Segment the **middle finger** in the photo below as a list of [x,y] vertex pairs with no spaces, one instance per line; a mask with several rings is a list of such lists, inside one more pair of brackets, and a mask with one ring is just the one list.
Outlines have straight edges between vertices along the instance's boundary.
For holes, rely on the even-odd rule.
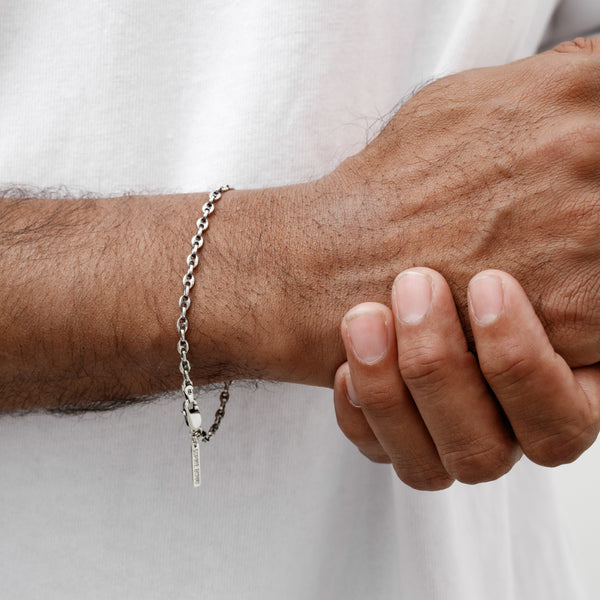
[[441,460],[448,473],[459,481],[473,483],[495,479],[506,473],[522,455],[503,412],[490,392],[473,354],[469,351],[449,286],[440,274],[428,268],[415,268],[400,274],[394,284],[392,295],[398,346],[398,363],[401,375],[435,444]]

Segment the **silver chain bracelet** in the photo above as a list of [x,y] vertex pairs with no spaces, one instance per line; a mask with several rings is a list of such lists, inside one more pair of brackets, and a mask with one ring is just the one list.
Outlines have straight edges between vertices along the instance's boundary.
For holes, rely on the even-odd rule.
[[183,377],[182,390],[184,395],[183,408],[186,423],[189,428],[191,437],[192,475],[194,487],[199,487],[201,483],[199,441],[209,442],[218,429],[225,414],[225,408],[229,398],[229,387],[231,383],[226,381],[220,395],[220,403],[215,415],[215,420],[207,432],[201,428],[201,417],[198,404],[194,398],[193,384],[190,375],[191,366],[188,359],[189,345],[186,336],[189,326],[187,314],[191,304],[191,298],[190,293],[195,281],[193,272],[198,264],[198,254],[204,243],[203,234],[208,227],[208,217],[214,210],[214,203],[220,199],[223,193],[233,188],[226,185],[209,193],[209,199],[202,207],[203,216],[199,218],[196,224],[198,231],[191,240],[192,251],[187,258],[188,271],[183,278],[183,293],[179,301],[180,315],[177,321],[177,330],[179,334],[179,339],[177,347],[180,357],[179,369]]

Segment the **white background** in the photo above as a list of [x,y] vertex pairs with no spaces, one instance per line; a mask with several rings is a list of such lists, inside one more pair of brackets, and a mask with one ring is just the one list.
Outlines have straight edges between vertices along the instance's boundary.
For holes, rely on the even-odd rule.
[[598,562],[598,538],[600,534],[600,483],[600,440],[575,462],[556,469],[559,496],[564,508],[566,520],[571,526],[573,546],[573,550],[576,554],[580,568],[581,574],[585,579],[588,587],[590,600],[600,598],[600,570]]

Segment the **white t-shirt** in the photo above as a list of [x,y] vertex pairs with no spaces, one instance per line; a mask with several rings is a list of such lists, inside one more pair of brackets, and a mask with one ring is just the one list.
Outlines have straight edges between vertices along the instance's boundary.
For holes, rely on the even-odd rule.
[[[560,525],[548,472],[523,461],[498,482],[470,487],[458,484],[443,492],[419,493],[402,484],[388,466],[369,464],[337,430],[329,390],[282,384],[261,384],[258,391],[234,385],[227,416],[214,442],[203,447],[203,488],[192,490],[189,468],[189,438],[181,415],[179,394],[112,413],[69,417],[38,415],[0,418],[0,597],[13,599],[196,598],[265,600],[391,598],[468,600],[580,598],[580,591]],[[204,191],[227,182],[239,188],[270,186],[309,180],[331,171],[343,158],[361,149],[400,100],[432,77],[472,67],[502,63],[534,53],[544,38],[563,37],[600,27],[598,0],[564,1],[550,30],[550,20],[558,3],[551,0],[385,0],[223,1],[97,0],[93,2],[5,0],[0,9],[0,185],[66,186],[115,196],[124,191]],[[207,415],[217,403],[214,392],[200,399]]]

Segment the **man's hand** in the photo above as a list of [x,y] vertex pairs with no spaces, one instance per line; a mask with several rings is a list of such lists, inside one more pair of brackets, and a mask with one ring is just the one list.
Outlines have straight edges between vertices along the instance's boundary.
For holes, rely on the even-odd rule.
[[432,269],[418,268],[399,274],[392,291],[392,311],[384,305],[373,303],[360,304],[345,315],[341,330],[349,360],[337,371],[334,395],[337,418],[342,431],[371,461],[392,463],[399,477],[413,488],[429,490],[443,489],[457,480],[470,484],[495,479],[506,473],[523,453],[540,465],[553,466],[572,461],[595,440],[600,426],[600,367],[570,368],[552,347],[522,288],[511,276],[500,271],[485,271],[474,277],[469,286],[469,315],[479,360],[468,350],[449,287],[443,277]]
[[303,214],[296,219],[298,234],[304,239],[295,272],[300,288],[295,308],[307,323],[305,344],[314,360],[305,378],[312,383],[331,384],[321,368],[340,353],[331,347],[342,313],[366,299],[384,303],[396,273],[412,266],[425,265],[445,275],[455,298],[463,324],[468,327],[466,291],[468,281],[476,273],[490,266],[508,271],[521,283],[542,321],[554,347],[572,367],[600,362],[600,39],[571,41],[543,54],[503,66],[468,71],[439,80],[420,91],[401,108],[381,134],[362,152],[346,160],[336,171],[316,184],[317,198],[307,195]]

